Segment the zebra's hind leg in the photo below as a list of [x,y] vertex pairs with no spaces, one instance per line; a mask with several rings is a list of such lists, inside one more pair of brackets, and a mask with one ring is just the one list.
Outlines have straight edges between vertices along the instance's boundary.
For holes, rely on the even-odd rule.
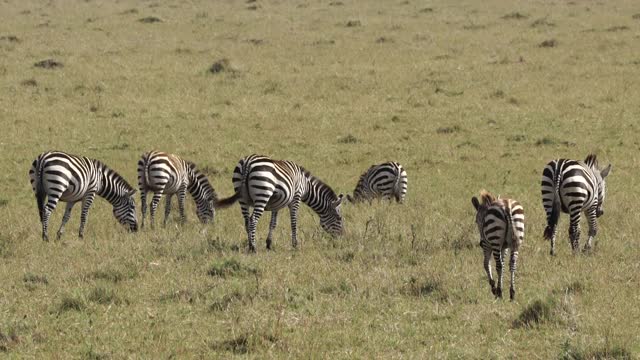
[[84,233],[84,231],[87,220],[88,214],[89,209],[93,202],[95,197],[95,191],[89,191],[83,200],[81,215],[81,221],[79,231],[79,237],[83,239]]
[[171,207],[172,194],[168,194],[166,195],[165,204],[165,212],[164,217],[163,226],[166,226],[168,219],[170,215]]
[[506,249],[502,249],[499,251],[493,251],[494,259],[496,263],[497,278],[497,285],[495,290],[495,294],[496,298],[502,298],[503,273],[504,265],[504,256]]
[[587,217],[589,228],[588,239],[584,247],[584,251],[588,251],[591,250],[592,246],[593,239],[594,239],[597,233],[597,229],[596,208],[594,207],[587,212]]
[[278,211],[274,210],[272,213],[269,229],[269,232],[266,241],[266,247],[268,250],[272,250],[272,234],[277,224],[277,219]]
[[253,213],[249,220],[248,232],[249,234],[249,251],[255,254],[256,250],[256,239],[255,241],[257,224],[264,210],[264,207],[254,207]]
[[60,198],[49,196],[47,203],[43,208],[42,221],[42,237],[43,241],[49,241],[48,234],[48,225],[51,214],[55,209]]
[[514,302],[515,296],[515,275],[517,264],[518,252],[516,249],[515,251],[511,251],[510,258],[510,271],[511,275],[510,282],[510,300]]
[[489,249],[484,251],[484,268],[487,275],[488,280],[491,287],[491,291],[494,296],[496,295],[495,282],[493,278],[490,264],[491,254],[491,250]]
[[155,224],[155,214],[162,196],[164,192],[160,191],[158,192],[154,192],[154,193],[150,206],[150,216],[151,228],[154,228]]
[[57,240],[58,240],[62,237],[66,223],[68,222],[71,216],[71,212],[73,207],[75,203],[73,202],[68,202],[66,205],[64,216],[63,216],[61,225],[57,233]]
[[571,221],[569,229],[569,237],[574,254],[578,252],[579,248],[579,244],[580,234],[581,233],[579,225],[580,217],[580,212],[578,212],[577,215],[571,217]]
[[298,242],[297,239],[297,212],[299,207],[301,195],[296,193],[293,200],[289,206],[291,220],[292,238],[292,247],[296,250]]
[[551,231],[550,246],[551,244],[550,254],[551,256],[555,256],[555,249],[557,230],[557,226],[555,226]]
[[185,201],[187,189],[187,185],[185,184],[179,188],[178,193],[178,202],[181,221],[181,224],[185,224],[186,222],[185,207]]
[[140,187],[141,205],[141,229],[144,228],[144,223],[147,209],[147,205],[146,200],[147,191],[141,188]]

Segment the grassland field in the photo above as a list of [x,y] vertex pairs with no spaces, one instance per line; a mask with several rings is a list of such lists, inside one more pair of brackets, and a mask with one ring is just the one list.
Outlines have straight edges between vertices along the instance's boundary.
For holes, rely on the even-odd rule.
[[[215,1],[32,1],[2,0],[0,12],[0,358],[107,359],[136,358],[376,358],[575,359],[638,358],[640,351],[640,244],[638,237],[640,190],[640,3],[634,1],[367,0]],[[269,214],[259,223],[258,254],[249,255],[239,206],[217,212],[214,225],[199,224],[190,200],[187,224],[178,226],[177,207],[168,226],[131,234],[115,222],[108,202],[98,198],[91,209],[84,239],[78,239],[79,209],[75,211],[62,240],[45,243],[27,173],[33,158],[50,148],[101,159],[135,185],[137,159],[152,148],[176,153],[200,165],[221,197],[232,194],[231,171],[240,158],[253,152],[298,162],[343,194],[352,191],[361,173],[372,164],[394,159],[403,164],[410,178],[406,204],[343,205],[346,235],[335,239],[322,232],[317,215],[301,206],[299,226],[300,249],[291,250],[288,211],[281,213],[273,253],[264,250]],[[549,160],[560,157],[582,159],[593,151],[603,164],[614,164],[607,183],[607,200],[593,252],[573,256],[568,243],[568,217],[561,216],[556,257],[549,256],[549,244],[542,237],[545,221],[540,194],[541,169]],[[485,277],[471,197],[483,189],[520,200],[526,211],[526,237],[520,252],[516,301],[494,300]],[[65,208],[60,205],[52,217],[50,232],[52,240]]]

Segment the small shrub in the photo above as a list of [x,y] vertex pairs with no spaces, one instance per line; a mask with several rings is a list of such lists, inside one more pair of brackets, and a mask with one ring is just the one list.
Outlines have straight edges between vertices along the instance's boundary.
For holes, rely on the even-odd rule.
[[608,338],[606,343],[603,348],[589,349],[582,349],[570,344],[569,340],[565,341],[562,346],[562,350],[559,356],[559,359],[564,360],[600,360],[611,359],[630,360],[635,358],[632,352],[626,348],[618,345],[613,345],[609,343]]
[[441,127],[436,130],[436,133],[441,134],[450,134],[460,132],[461,130],[460,126],[456,125],[449,127]]
[[229,64],[230,66],[229,60],[225,58],[224,58],[214,62],[209,68],[209,72],[215,74],[223,72],[229,69]]
[[502,16],[502,19],[506,19],[507,20],[511,19],[520,20],[529,18],[529,16],[521,13],[519,12],[513,12]]
[[553,39],[549,39],[544,41],[539,44],[539,47],[544,48],[549,48],[556,47],[558,44],[557,40]]
[[273,347],[273,345],[278,343],[278,338],[274,334],[268,333],[246,333],[232,339],[218,342],[213,342],[209,345],[211,349],[227,351],[232,353],[241,355],[249,353],[258,349],[265,349]]
[[3,36],[0,36],[0,41],[5,41],[11,43],[17,43],[21,42],[19,38],[17,36],[13,35],[7,35]]
[[210,276],[221,277],[223,278],[237,276],[243,276],[249,274],[256,274],[259,272],[257,270],[243,265],[236,259],[228,259],[220,263],[213,264],[209,269],[207,273]]
[[244,299],[244,295],[237,290],[227,294],[223,295],[220,299],[215,300],[209,307],[210,311],[227,311],[231,305],[233,303]]
[[349,20],[346,24],[347,27],[357,27],[361,26],[361,22],[358,20]]
[[95,287],[90,293],[87,300],[100,304],[112,304],[119,305],[127,302],[117,295],[114,290],[102,287]]
[[546,323],[552,322],[552,314],[556,305],[554,299],[549,297],[545,300],[537,300],[525,307],[514,322],[514,327],[519,328],[534,327]]
[[32,79],[23,80],[21,83],[21,85],[26,86],[38,87],[36,86],[38,85],[36,80],[32,78]]
[[57,61],[53,59],[47,59],[34,63],[34,66],[37,67],[45,69],[50,69],[61,68],[64,66],[62,62]]
[[422,9],[418,11],[421,13],[431,13],[435,10],[432,9],[434,8],[428,7],[424,8],[422,8]]
[[64,312],[73,310],[74,311],[83,311],[86,307],[85,302],[81,299],[76,297],[70,296],[65,296],[62,300],[58,306],[58,312]]
[[351,144],[358,143],[359,141],[356,137],[350,134],[347,135],[342,137],[338,139],[338,143],[345,144]]
[[26,273],[23,278],[23,282],[27,283],[36,284],[42,284],[46,285],[48,284],[48,280],[46,276],[44,275],[38,275],[30,273]]
[[541,18],[536,20],[531,23],[531,27],[535,27],[544,26],[552,27],[556,25],[554,24],[556,23],[550,22],[545,18]]
[[544,137],[542,138],[537,140],[535,144],[537,146],[549,145],[553,145],[557,143],[556,140],[553,139],[548,137]]
[[163,22],[163,20],[155,16],[146,16],[148,17],[140,18],[138,21],[142,23],[149,24]]
[[513,142],[522,142],[526,141],[527,138],[526,135],[522,134],[518,134],[516,135],[512,135],[507,137],[507,140]]

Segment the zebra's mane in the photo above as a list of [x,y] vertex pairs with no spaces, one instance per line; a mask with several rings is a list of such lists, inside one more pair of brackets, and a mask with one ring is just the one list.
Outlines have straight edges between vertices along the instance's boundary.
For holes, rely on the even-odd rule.
[[[94,163],[98,169],[100,169],[105,176],[116,180],[117,183],[124,186],[125,193],[133,191],[134,189],[126,180],[123,176],[121,176],[118,172],[111,168],[103,162],[99,160],[95,159],[89,159]],[[108,180],[105,177],[103,180],[104,181]],[[121,189],[116,189],[119,190]]]
[[481,190],[480,194],[481,202],[482,200],[482,205],[489,205],[495,202],[496,200],[495,196],[485,190]]
[[590,167],[597,169],[598,167],[598,163],[597,158],[595,154],[590,154],[585,158],[584,162]]
[[300,166],[301,171],[307,176],[312,184],[314,184],[321,189],[327,190],[325,192],[329,193],[331,196],[331,200],[336,200],[339,198],[338,197],[334,190],[328,185],[320,179],[312,174],[307,170],[304,168]]
[[197,167],[193,162],[185,160],[185,162],[192,173],[193,177],[194,184],[191,186],[189,186],[189,190],[196,191],[197,188],[202,187],[211,191],[211,196],[215,199],[217,199],[217,194],[208,180],[207,176],[200,170]]

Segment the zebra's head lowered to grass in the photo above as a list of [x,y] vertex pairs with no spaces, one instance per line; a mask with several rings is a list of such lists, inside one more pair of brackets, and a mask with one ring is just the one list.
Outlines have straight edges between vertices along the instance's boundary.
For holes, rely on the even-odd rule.
[[597,158],[595,154],[589,154],[584,161],[589,167],[592,171],[596,179],[597,183],[597,188],[598,192],[597,197],[597,201],[596,216],[599,217],[604,214],[604,209],[603,205],[606,193],[606,183],[605,179],[609,174],[613,165],[610,164],[603,169],[599,168]]
[[215,209],[214,204],[217,200],[217,196],[215,191],[208,180],[207,176],[204,173],[197,169],[195,163],[188,162],[189,181],[188,190],[192,196],[196,204],[197,211],[196,212],[200,221],[205,224],[213,221],[215,214]]
[[132,189],[126,193],[117,197],[112,204],[113,204],[113,213],[117,220],[123,225],[127,226],[130,231],[135,232],[138,230],[138,224],[136,215],[136,211],[134,197],[136,190]]
[[338,236],[344,234],[343,222],[343,218],[341,214],[341,205],[344,197],[341,193],[336,200],[331,201],[329,205],[324,212],[320,213],[320,223],[322,228],[326,231],[333,236]]

